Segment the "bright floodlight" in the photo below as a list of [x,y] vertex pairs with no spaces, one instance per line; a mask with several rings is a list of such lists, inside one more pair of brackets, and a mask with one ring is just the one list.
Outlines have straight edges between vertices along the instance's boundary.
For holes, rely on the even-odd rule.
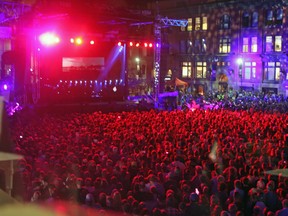
[[8,85],[6,84],[4,84],[3,87],[4,90],[7,90],[8,89]]
[[77,45],[81,45],[83,43],[82,38],[78,37],[77,37],[75,41],[75,42]]
[[240,65],[244,64],[243,63],[243,59],[242,58],[238,58],[237,60],[237,64]]
[[150,49],[153,45],[152,43],[149,43],[149,44]]
[[47,46],[52,46],[58,44],[60,41],[59,37],[53,33],[47,32],[48,33],[44,33],[39,36],[39,40],[42,45]]

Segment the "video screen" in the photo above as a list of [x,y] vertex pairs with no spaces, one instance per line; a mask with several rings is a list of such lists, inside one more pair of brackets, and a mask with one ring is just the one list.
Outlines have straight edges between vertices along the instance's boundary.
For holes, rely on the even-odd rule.
[[62,60],[62,71],[65,72],[89,72],[89,73],[94,71],[97,72],[104,70],[105,61],[104,57],[63,57]]

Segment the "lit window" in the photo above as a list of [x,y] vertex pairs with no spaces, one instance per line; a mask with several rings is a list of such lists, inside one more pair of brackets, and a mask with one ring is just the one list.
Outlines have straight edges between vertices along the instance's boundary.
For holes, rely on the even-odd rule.
[[188,18],[187,32],[188,31],[192,31],[193,27],[192,22],[192,18]]
[[191,78],[192,74],[192,63],[190,62],[182,62],[182,77],[185,78]]
[[256,62],[252,62],[252,78],[254,78],[255,80],[256,76]]
[[242,51],[245,52],[249,52],[249,38],[245,37],[243,39],[243,47]]
[[282,50],[282,36],[275,36],[275,52],[281,52]]
[[256,53],[258,49],[257,38],[258,37],[252,37],[251,40],[251,52]]
[[266,52],[272,52],[273,50],[272,36],[266,36],[266,42],[265,40],[266,44],[265,43],[266,47],[265,45],[266,48]]
[[229,43],[231,43],[230,38],[221,38],[219,42],[219,53],[228,53],[230,52],[230,48],[231,44]]
[[195,20],[195,30],[201,30],[201,21],[200,17],[196,17]]
[[202,17],[202,30],[207,30],[208,28],[208,24],[207,17]]
[[279,81],[280,77],[280,62],[265,62],[264,67],[264,80],[267,81]]
[[247,67],[245,67],[244,79],[249,80],[251,79],[251,68],[249,67],[245,68]]
[[206,62],[197,62],[196,65],[196,78],[206,78],[207,67],[206,66]]
[[246,80],[250,80],[251,78],[255,79],[256,77],[256,62],[245,62],[244,65],[244,79]]

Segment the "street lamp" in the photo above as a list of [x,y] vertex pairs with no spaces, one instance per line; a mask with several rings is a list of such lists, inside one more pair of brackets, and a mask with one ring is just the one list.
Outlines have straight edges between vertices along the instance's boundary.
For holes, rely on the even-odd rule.
[[237,61],[239,72],[239,78],[241,79],[241,83],[240,90],[242,87],[242,77],[243,77],[242,73],[243,59],[242,58],[238,58]]

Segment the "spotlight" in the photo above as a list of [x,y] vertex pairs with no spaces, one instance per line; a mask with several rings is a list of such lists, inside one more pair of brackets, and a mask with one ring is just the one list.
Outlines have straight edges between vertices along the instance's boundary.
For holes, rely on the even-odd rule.
[[95,43],[94,40],[91,40],[90,43],[92,45],[96,44]]
[[149,46],[150,48],[154,46],[153,45],[152,43],[149,43]]
[[83,42],[82,38],[78,37],[77,37],[75,41],[75,42],[77,45],[81,45]]
[[3,88],[5,91],[8,90],[8,86],[9,85],[5,84],[4,83]]
[[47,46],[52,46],[58,44],[60,41],[59,37],[56,34],[48,32],[46,33],[44,33],[39,36],[39,40],[42,45]]
[[120,42],[118,42],[118,46],[122,46],[122,43]]
[[129,45],[132,46],[133,46],[133,42],[130,42]]

